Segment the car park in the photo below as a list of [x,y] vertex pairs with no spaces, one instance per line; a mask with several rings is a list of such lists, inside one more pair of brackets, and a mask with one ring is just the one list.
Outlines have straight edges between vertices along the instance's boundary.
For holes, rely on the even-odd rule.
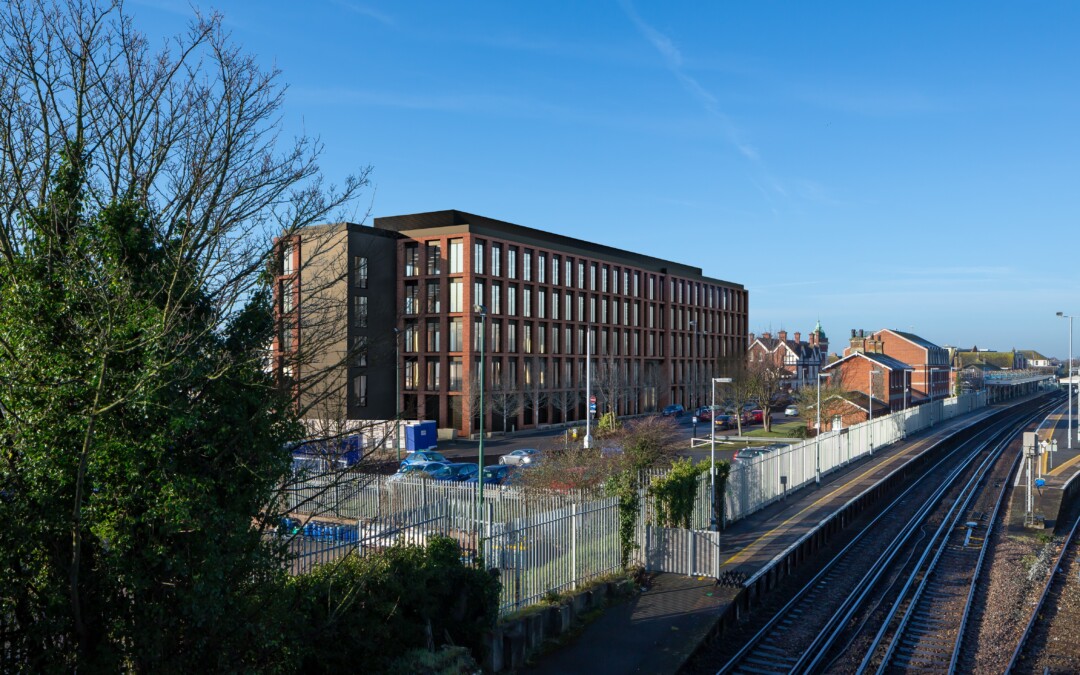
[[431,473],[433,479],[452,482],[461,482],[466,480],[477,473],[478,467],[476,463],[469,463],[460,462],[447,464]]
[[732,429],[737,426],[735,416],[728,414],[718,414],[713,422],[718,429]]
[[517,449],[500,457],[499,463],[503,465],[526,466],[532,465],[538,463],[542,457],[540,450],[533,448]]
[[664,407],[661,413],[661,416],[668,417],[681,417],[685,412],[685,408],[680,404],[675,404]]
[[484,485],[504,485],[509,481],[512,475],[511,466],[507,465],[493,465],[484,468],[482,476],[475,474],[470,477],[464,482],[468,484],[477,484],[482,479]]
[[390,476],[387,480],[396,481],[406,478],[433,477],[433,474],[447,466],[448,464],[444,462],[421,462],[405,463],[403,462],[398,471]]
[[743,412],[742,419],[743,424],[748,424],[763,423],[763,410],[758,409]]
[[435,451],[415,451],[407,454],[401,464],[410,464],[434,461],[448,463],[448,459],[440,453]]
[[799,415],[799,408],[795,405],[790,405],[785,408],[784,413],[785,416],[793,417]]

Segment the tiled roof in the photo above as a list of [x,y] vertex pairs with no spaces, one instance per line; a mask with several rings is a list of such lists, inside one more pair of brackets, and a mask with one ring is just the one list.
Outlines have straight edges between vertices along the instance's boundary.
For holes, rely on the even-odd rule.
[[890,331],[899,336],[904,338],[913,343],[928,349],[940,349],[941,347],[915,334],[894,329],[890,329]]

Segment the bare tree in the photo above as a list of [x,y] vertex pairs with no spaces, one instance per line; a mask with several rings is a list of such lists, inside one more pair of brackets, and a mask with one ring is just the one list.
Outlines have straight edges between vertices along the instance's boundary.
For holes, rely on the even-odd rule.
[[763,424],[766,432],[771,431],[771,415],[773,408],[773,400],[778,397],[782,390],[782,386],[785,380],[785,372],[782,366],[768,360],[749,362],[746,369],[747,383],[751,399],[756,399],[758,406],[763,411]]
[[560,416],[560,421],[567,422],[570,410],[575,410],[581,401],[582,395],[580,391],[576,390],[557,390],[552,392],[548,395],[548,399],[555,410],[559,412]]
[[506,378],[487,388],[485,392],[486,399],[490,400],[490,408],[493,414],[502,418],[502,432],[507,432],[509,418],[516,418],[522,409],[523,399],[521,392],[513,381]]
[[547,404],[550,397],[547,387],[549,380],[549,374],[546,359],[533,356],[526,359],[524,363],[524,373],[525,379],[522,389],[522,401],[524,408],[531,412],[534,426],[540,424],[540,412]]
[[617,416],[621,411],[621,405],[625,403],[630,393],[630,384],[626,369],[626,363],[617,359],[611,355],[607,355],[595,360],[594,369],[594,375],[592,379],[592,388],[599,395],[599,399],[603,404],[603,412],[612,412]]
[[[835,416],[841,415],[848,402],[845,396],[847,390],[841,381],[833,382],[834,378],[822,379],[820,390],[821,416],[822,427],[829,426]],[[818,387],[802,387],[796,392],[795,401],[801,417],[806,420],[807,428],[817,430],[819,392]]]

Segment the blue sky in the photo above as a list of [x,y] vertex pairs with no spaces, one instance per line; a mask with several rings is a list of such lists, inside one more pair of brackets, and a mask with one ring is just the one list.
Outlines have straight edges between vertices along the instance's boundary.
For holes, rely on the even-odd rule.
[[[234,40],[269,66],[279,67],[288,86],[285,127],[319,136],[326,146],[322,167],[331,180],[372,164],[373,185],[350,218],[457,209],[699,266],[707,275],[740,283],[750,289],[750,330],[809,331],[818,319],[838,349],[852,328],[912,330],[939,344],[1038,350],[1049,356],[1067,356],[1068,326],[1054,312],[1080,313],[1077,273],[1065,252],[1074,247],[1080,189],[1080,3],[930,2],[883,3],[703,2],[392,2],[263,0],[198,5],[223,11]],[[140,27],[155,37],[180,31],[191,12],[188,2],[145,0],[127,4]]]

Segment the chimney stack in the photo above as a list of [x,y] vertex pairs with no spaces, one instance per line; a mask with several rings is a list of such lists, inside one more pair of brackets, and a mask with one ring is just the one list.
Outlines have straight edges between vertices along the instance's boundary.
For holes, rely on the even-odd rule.
[[779,330],[777,336],[778,334],[778,339],[781,341],[786,341],[787,339],[787,332],[784,330]]
[[801,341],[801,333],[797,331],[797,332],[794,333],[794,342],[796,343],[800,343]]

